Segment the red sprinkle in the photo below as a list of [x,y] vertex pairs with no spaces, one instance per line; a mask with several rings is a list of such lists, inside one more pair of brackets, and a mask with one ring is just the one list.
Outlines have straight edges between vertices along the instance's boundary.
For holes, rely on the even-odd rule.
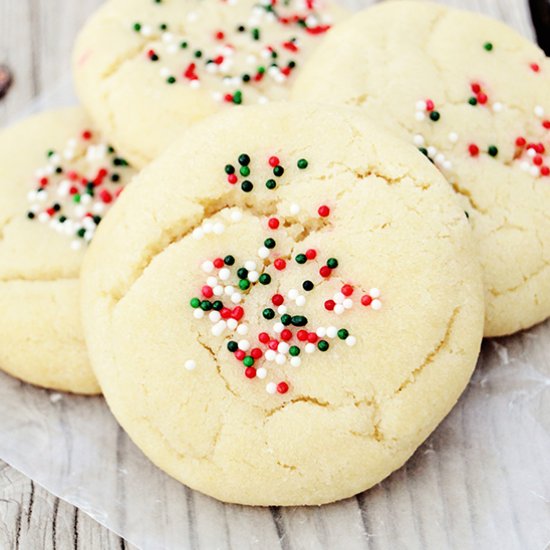
[[524,147],[526,145],[526,141],[525,138],[521,137],[518,137],[516,140],[516,146],[520,147]]
[[542,124],[542,126],[546,129],[550,129],[550,120],[544,120]]
[[268,345],[269,349],[274,350],[276,351],[278,347],[279,343],[276,339],[273,339],[269,341]]
[[106,204],[108,204],[112,202],[113,198],[112,194],[108,191],[105,189],[103,189],[100,193],[100,199]]
[[319,338],[315,332],[311,332],[309,333],[308,334],[308,338],[307,338],[309,343],[315,343],[317,342]]
[[328,206],[324,205],[321,205],[318,210],[318,214],[322,217],[328,217],[330,213],[330,209]]
[[543,162],[543,160],[542,156],[538,155],[536,155],[533,159],[533,163],[537,166],[542,166]]
[[352,295],[354,290],[352,286],[348,284],[342,286],[341,291],[344,296],[350,296]]
[[253,367],[247,367],[245,370],[245,376],[250,379],[252,379],[256,377],[256,369]]
[[435,107],[434,103],[431,99],[427,99],[429,100],[426,100],[426,109],[428,112],[433,111]]
[[251,357],[253,357],[255,360],[261,358],[263,354],[262,350],[259,348],[253,348],[250,353]]
[[88,130],[84,130],[82,134],[82,139],[86,140],[90,140],[92,137],[92,132]]
[[287,341],[291,339],[293,335],[292,336],[292,332],[288,329],[284,329],[281,333],[280,335],[282,340],[285,341]]
[[274,294],[272,298],[272,302],[275,306],[279,306],[283,304],[284,302],[284,297],[280,294]]
[[361,301],[362,305],[367,306],[369,306],[372,302],[372,297],[369,295],[364,295],[361,299]]
[[481,92],[481,86],[477,83],[472,83],[471,85],[471,89],[474,94],[477,94]]
[[230,309],[226,307],[223,307],[220,311],[220,312],[222,319],[228,319],[230,318],[232,313]]
[[549,176],[550,174],[550,167],[546,166],[543,166],[540,168],[540,172],[541,176]]
[[215,34],[215,38],[218,40],[222,40],[226,37],[225,36],[223,31],[217,31]]
[[470,145],[469,145],[468,149],[470,156],[475,157],[479,155],[479,148],[477,145],[473,144],[472,144]]
[[233,310],[231,316],[233,318],[237,320],[237,321],[241,319],[243,317],[244,313],[244,309],[240,306],[236,306]]
[[529,67],[533,70],[531,71],[538,73],[540,71],[540,67],[537,63],[533,63],[529,65],[531,66]]
[[202,287],[202,292],[203,296],[207,298],[211,298],[213,295],[213,291],[212,287],[206,285]]
[[302,329],[297,332],[297,337],[299,341],[306,341],[308,337],[308,332],[305,330]]
[[241,361],[245,358],[246,354],[243,350],[237,349],[234,353],[236,359],[240,361]]
[[280,161],[278,157],[276,156],[271,156],[268,161],[268,162],[271,167],[275,167],[279,165],[280,163]]
[[336,304],[334,300],[330,299],[325,301],[324,306],[326,310],[330,311],[334,310],[334,308]]
[[317,254],[316,250],[312,249],[308,249],[306,252],[306,257],[308,260],[312,260],[316,258]]
[[286,267],[286,262],[284,259],[280,258],[279,258],[274,261],[274,268],[280,271],[285,269]]
[[488,99],[487,95],[484,93],[479,93],[477,96],[478,103],[481,104],[486,104]]
[[235,174],[229,174],[227,178],[227,179],[230,184],[234,184],[236,183],[238,178],[237,177]]
[[325,265],[320,268],[319,272],[322,277],[326,278],[330,277],[332,271],[331,268]]
[[260,342],[265,344],[269,342],[270,338],[268,334],[269,333],[263,332],[258,335],[258,339]]
[[224,265],[224,260],[221,258],[216,258],[213,263],[214,265],[217,269],[221,269]]
[[269,228],[274,230],[278,228],[280,223],[278,219],[274,217],[273,217],[268,220],[268,224]]
[[284,394],[288,391],[289,387],[287,383],[285,382],[280,382],[277,386],[277,392],[280,394]]

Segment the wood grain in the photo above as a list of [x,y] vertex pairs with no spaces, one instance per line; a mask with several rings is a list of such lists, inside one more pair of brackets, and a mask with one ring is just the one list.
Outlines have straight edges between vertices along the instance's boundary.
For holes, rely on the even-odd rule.
[[[385,549],[378,541],[393,535],[395,542],[393,548],[425,548],[428,540],[430,548],[492,548],[487,533],[497,532],[500,527],[496,523],[487,531],[485,522],[500,518],[515,527],[508,548],[534,548],[525,526],[517,524],[508,502],[510,495],[502,494],[499,503],[491,502],[490,490],[479,492],[488,480],[478,479],[475,486],[462,483],[454,484],[442,497],[441,484],[449,473],[466,472],[469,465],[448,446],[448,433],[465,433],[476,430],[475,410],[470,413],[461,410],[451,416],[405,467],[368,493],[338,504],[322,507],[314,513],[302,508],[254,510],[236,506],[226,506],[182,487],[167,483],[161,498],[186,503],[178,513],[179,521],[164,525],[167,536],[172,530],[182,543],[177,548],[207,549],[222,548],[340,549]],[[0,125],[19,112],[35,97],[69,74],[71,48],[77,29],[102,0],[0,0],[0,63],[6,63],[14,69],[15,82],[9,94],[0,104]],[[43,548],[124,549],[130,546],[75,507],[53,496],[28,478],[0,461],[0,549],[39,549]],[[446,4],[482,12],[503,20],[531,39],[534,34],[527,0],[446,0]],[[498,343],[487,343],[478,378],[479,384],[473,386],[468,392],[482,392],[485,374],[504,349],[548,368],[548,359],[540,349],[533,348],[530,335],[526,334]],[[129,442],[115,426],[111,433],[116,442],[118,468],[139,476],[141,464],[125,463]],[[417,501],[414,483],[426,467],[436,461],[434,478],[421,478],[433,489],[431,502]],[[517,473],[523,464],[529,464],[530,453],[543,453],[544,449],[517,449]],[[128,506],[141,495],[117,489],[118,478],[112,480],[113,488]],[[455,533],[461,533],[460,540],[451,540],[445,534],[451,530],[438,527],[452,525]],[[548,400],[540,400],[541,414],[550,419]],[[497,508],[497,514],[478,515],[483,506]],[[475,491],[479,510],[474,515],[469,507]],[[349,0],[350,5],[358,7],[373,3],[368,0]],[[416,533],[416,540],[403,539],[399,533]],[[478,456],[489,459],[492,455],[480,446]],[[548,486],[541,483],[541,499]],[[66,421],[70,423],[71,406],[69,404]],[[550,332],[547,325],[536,330]],[[455,495],[452,501],[445,501],[449,494]],[[431,510],[429,518],[423,516],[425,510]],[[503,471],[501,476],[511,476],[510,472]],[[540,471],[541,479],[549,473]],[[541,515],[540,522],[549,518]]]

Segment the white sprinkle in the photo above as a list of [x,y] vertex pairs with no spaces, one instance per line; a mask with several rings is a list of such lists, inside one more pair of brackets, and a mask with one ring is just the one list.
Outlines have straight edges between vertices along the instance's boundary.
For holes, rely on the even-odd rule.
[[292,203],[290,206],[290,214],[293,215],[297,215],[300,211],[300,206],[296,203]]
[[47,212],[43,212],[39,214],[38,219],[39,221],[43,223],[49,221],[50,217],[48,213]]
[[216,222],[213,227],[213,230],[214,234],[219,235],[225,232],[225,228],[224,224],[220,222]]
[[348,346],[353,347],[356,343],[356,339],[355,337],[350,335],[346,338],[345,342]]
[[330,338],[335,338],[337,335],[337,328],[334,326],[329,326],[326,331],[326,336]]
[[256,269],[256,263],[253,261],[249,260],[244,263],[244,267],[249,271],[257,270]]
[[417,111],[415,115],[416,120],[419,121],[419,122],[424,120],[425,118],[425,114],[423,112],[419,111]]
[[339,304],[343,303],[343,302],[345,298],[344,294],[340,292],[337,292],[334,296],[333,298],[336,303]]
[[231,212],[231,220],[234,222],[238,222],[242,220],[243,215],[241,210],[240,209],[236,209]]
[[170,76],[171,74],[171,70],[167,67],[162,67],[160,70],[160,76],[164,78],[166,78]]
[[300,295],[296,298],[295,303],[296,305],[300,307],[302,307],[305,305],[306,301],[306,300],[305,296],[301,295]]
[[225,287],[224,292],[226,295],[231,296],[235,291],[234,287],[230,285],[229,285]]
[[341,315],[345,310],[344,306],[341,304],[336,304],[334,308],[334,312],[338,315]]
[[253,283],[257,282],[259,278],[259,274],[258,272],[254,270],[255,271],[250,271],[248,275],[248,280],[252,283]]
[[227,320],[227,327],[231,330],[235,330],[238,325],[238,321],[235,319],[231,318]]
[[205,234],[208,234],[212,232],[213,230],[213,223],[210,221],[205,221],[204,223],[203,221],[202,227]]
[[219,311],[216,311],[214,310],[210,312],[208,316],[211,322],[215,323],[219,321],[221,319],[221,315]]
[[274,361],[277,354],[276,351],[270,349],[265,352],[265,359],[270,362]]
[[249,330],[247,325],[245,324],[239,324],[239,325],[237,328],[237,332],[238,334],[243,336],[247,334]]
[[457,143],[459,137],[457,133],[455,132],[450,132],[448,136],[448,140],[452,143]]
[[424,145],[425,141],[424,137],[420,134],[416,134],[413,138],[413,142],[416,146],[420,146]]
[[213,289],[213,291],[214,295],[219,297],[223,295],[224,291],[224,290],[223,286],[219,285],[216,285]]
[[193,360],[187,360],[184,365],[185,369],[189,371],[191,371],[195,369],[196,367],[196,362]]
[[269,249],[263,246],[258,250],[258,255],[261,259],[265,259],[269,256],[270,252]]
[[276,364],[281,365],[285,364],[286,360],[286,356],[284,354],[278,353],[275,360]]
[[448,160],[446,160],[443,164],[443,168],[448,171],[452,169],[452,162]]
[[[218,274],[219,279],[223,281],[225,281],[229,279],[230,275],[230,270],[227,268],[221,268]],[[227,288],[231,288],[230,287],[226,287],[226,291],[227,293]]]
[[433,146],[430,146],[427,148],[428,154],[430,157],[434,157],[437,153],[437,148]]
[[495,102],[492,107],[493,111],[496,113],[502,112],[503,108],[503,104],[499,102]]
[[281,315],[285,315],[283,314],[287,313],[287,308],[284,304],[279,306],[278,305],[277,312]]
[[288,353],[290,347],[288,343],[284,342],[280,342],[278,345],[277,350],[279,353],[285,354]]
[[238,342],[238,348],[243,351],[247,351],[250,347],[250,344],[248,340],[244,339]]
[[532,166],[530,169],[530,174],[535,177],[539,175],[540,171],[538,167],[536,166]]
[[211,331],[214,336],[220,336],[225,330],[227,325],[225,321],[221,320],[216,324],[212,327]]
[[81,249],[82,245],[81,241],[77,240],[73,240],[71,243],[71,249],[76,251]]
[[152,28],[151,27],[147,25],[143,25],[141,29],[141,34],[146,37],[151,36],[152,32]]
[[316,349],[316,348],[315,344],[311,343],[309,343],[305,345],[305,352],[309,354],[313,353]]
[[288,296],[291,300],[295,300],[296,299],[298,295],[298,291],[295,289],[290,289],[288,292]]
[[353,300],[349,298],[347,298],[343,301],[343,305],[345,309],[351,309],[353,306]]
[[437,164],[443,164],[444,160],[445,162],[445,157],[443,153],[438,153],[435,157],[435,159],[434,159]]
[[204,235],[204,231],[201,229],[203,228],[197,227],[199,228],[195,228],[192,233],[192,237],[197,240],[201,240]]
[[282,323],[278,322],[274,324],[273,329],[276,333],[281,333],[283,329],[284,331],[284,326]]
[[321,338],[323,338],[326,334],[326,328],[324,327],[318,327],[316,331],[316,335]]
[[271,382],[266,385],[266,391],[267,393],[272,395],[276,393],[276,389],[277,387],[275,383]]
[[187,15],[187,19],[189,22],[193,22],[197,20],[198,18],[199,17],[197,12],[189,12]]
[[62,400],[63,399],[63,395],[59,393],[55,392],[57,393],[52,393],[50,396],[50,402],[52,403],[56,403]]
[[371,306],[373,310],[380,310],[382,306],[382,302],[380,300],[376,299],[372,301]]
[[263,367],[261,367],[256,370],[256,377],[260,379],[265,379],[267,375],[267,370]]
[[534,115],[540,118],[544,116],[545,112],[545,111],[543,107],[539,105],[537,105],[534,109]]
[[291,357],[290,362],[291,366],[295,367],[299,367],[301,365],[301,361],[300,357],[296,356],[292,356],[294,357]]
[[208,286],[213,287],[217,285],[218,284],[218,280],[217,278],[213,276],[209,276],[207,279],[207,282]]
[[238,292],[234,292],[231,296],[231,301],[236,304],[240,303],[242,299],[242,295]]
[[379,298],[381,294],[379,289],[377,288],[371,288],[369,291],[369,295],[373,298]]
[[198,308],[197,308],[193,310],[193,315],[195,319],[202,319],[204,316],[204,312],[202,309]]

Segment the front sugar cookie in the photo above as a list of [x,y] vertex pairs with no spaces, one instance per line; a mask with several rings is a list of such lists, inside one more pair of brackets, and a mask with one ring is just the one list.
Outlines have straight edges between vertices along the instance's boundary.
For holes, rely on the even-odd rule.
[[133,173],[124,159],[118,156],[90,127],[90,122],[81,109],[66,109],[32,117],[2,132],[0,140],[0,368],[20,379],[43,387],[86,394],[99,393],[99,387],[88,362],[78,304],[80,266],[84,252],[102,218]]
[[345,11],[328,0],[188,0],[109,0],[89,21],[78,39],[74,55],[75,82],[81,100],[101,129],[113,139],[114,143],[136,165],[143,165],[157,156],[188,126],[228,106],[249,105],[287,98],[295,77],[311,52],[323,38],[334,22],[344,17]]
[[92,244],[83,269],[83,310],[85,330],[93,365],[111,409],[138,446],[161,468],[188,485],[224,501],[261,505],[318,504],[344,498],[370,487],[401,466],[453,406],[470,377],[479,350],[483,321],[482,283],[467,220],[443,178],[413,147],[387,136],[362,117],[361,111],[282,104],[229,111],[190,130],[186,138],[144,170],[116,205]]
[[359,106],[406,141],[412,143],[438,167],[453,187],[469,215],[479,248],[486,289],[486,336],[501,336],[529,327],[547,318],[550,314],[550,63],[539,48],[503,24],[479,15],[424,2],[386,2],[356,15],[333,30],[302,72],[295,85],[295,97],[304,100]]

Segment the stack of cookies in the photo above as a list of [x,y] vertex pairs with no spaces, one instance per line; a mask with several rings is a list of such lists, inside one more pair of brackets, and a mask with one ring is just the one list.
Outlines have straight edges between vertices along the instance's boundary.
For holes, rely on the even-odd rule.
[[108,0],[83,28],[74,51],[75,82],[83,107],[41,114],[3,131],[0,137],[0,367],[13,376],[42,387],[82,394],[103,394],[115,417],[140,449],[164,471],[189,486],[223,501],[255,505],[321,504],[348,497],[377,484],[407,460],[457,402],[474,369],[483,337],[509,335],[550,317],[550,62],[541,50],[499,22],[429,2],[389,1],[352,16],[325,0]]

